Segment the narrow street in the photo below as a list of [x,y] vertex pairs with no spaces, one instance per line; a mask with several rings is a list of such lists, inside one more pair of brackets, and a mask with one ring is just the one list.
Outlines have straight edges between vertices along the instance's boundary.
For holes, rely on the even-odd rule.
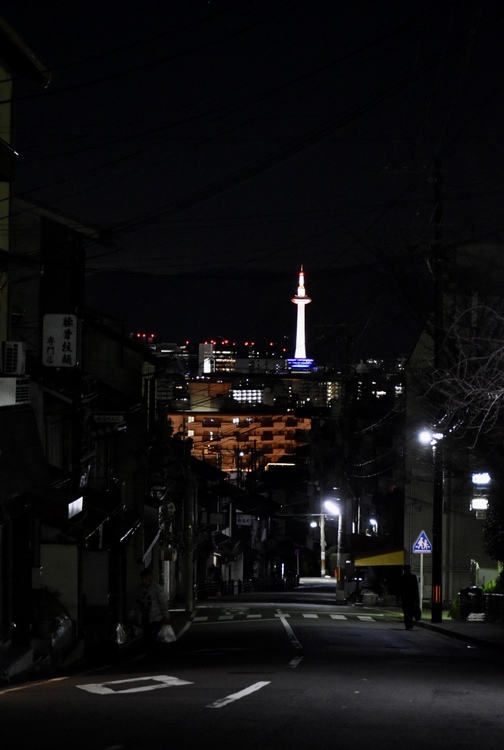
[[35,741],[40,747],[87,749],[157,750],[175,744],[179,748],[209,747],[272,748],[324,747],[337,743],[347,748],[389,748],[391,743],[412,748],[471,747],[482,742],[492,750],[502,746],[502,682],[504,659],[493,652],[420,628],[407,632],[397,613],[319,604],[282,601],[245,602],[236,600],[199,607],[196,616],[177,642],[160,653],[66,677],[4,689],[0,695],[0,715],[4,730],[2,748],[30,748]]

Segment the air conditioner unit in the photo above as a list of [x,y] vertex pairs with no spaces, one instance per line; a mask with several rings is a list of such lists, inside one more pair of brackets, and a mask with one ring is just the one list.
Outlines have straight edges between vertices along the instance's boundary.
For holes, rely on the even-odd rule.
[[5,375],[23,375],[25,372],[25,346],[23,342],[7,341],[2,343],[2,373]]
[[0,407],[30,403],[30,382],[29,378],[4,377],[0,377]]

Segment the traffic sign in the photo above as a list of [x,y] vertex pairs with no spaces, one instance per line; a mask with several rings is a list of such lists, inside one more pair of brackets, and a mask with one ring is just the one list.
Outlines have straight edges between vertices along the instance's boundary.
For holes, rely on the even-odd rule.
[[419,536],[414,544],[412,549],[413,553],[432,553],[432,545],[427,536],[424,530],[422,530]]

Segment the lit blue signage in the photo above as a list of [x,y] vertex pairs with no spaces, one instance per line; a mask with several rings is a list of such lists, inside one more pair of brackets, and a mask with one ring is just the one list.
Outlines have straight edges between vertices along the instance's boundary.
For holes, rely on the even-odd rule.
[[309,370],[313,369],[314,361],[313,359],[303,358],[290,358],[292,359],[287,359],[287,363],[290,369],[297,370]]

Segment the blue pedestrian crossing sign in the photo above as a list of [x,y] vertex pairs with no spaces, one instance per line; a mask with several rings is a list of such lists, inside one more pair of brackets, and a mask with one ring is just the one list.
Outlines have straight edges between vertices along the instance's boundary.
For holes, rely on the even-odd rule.
[[424,530],[422,530],[419,536],[413,546],[413,553],[432,553],[432,546]]

